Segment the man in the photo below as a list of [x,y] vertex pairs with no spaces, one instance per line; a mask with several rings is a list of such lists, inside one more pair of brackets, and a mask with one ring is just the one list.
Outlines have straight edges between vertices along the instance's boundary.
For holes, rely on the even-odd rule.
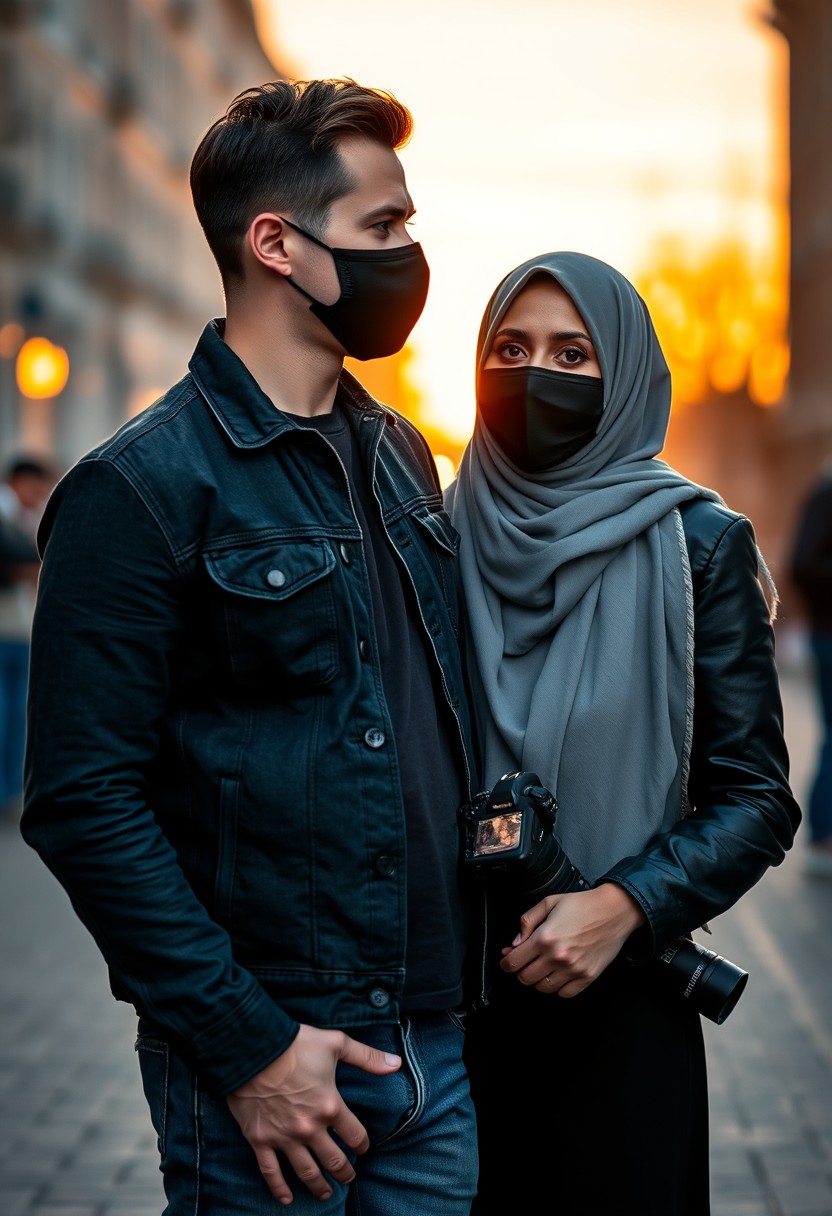
[[811,876],[832,877],[832,458],[823,464],[818,477],[801,506],[791,556],[792,578],[802,598],[808,621],[813,663],[813,671],[821,720],[821,735],[807,811],[809,839],[803,861],[804,872]]
[[19,816],[23,782],[27,679],[32,618],[39,565],[35,535],[42,511],[55,480],[47,463],[22,453],[9,461],[0,488],[0,816]]
[[40,534],[44,563],[34,630],[24,835],[59,877],[108,961],[114,993],[138,1009],[141,1074],[159,1139],[170,1216],[186,1213],[264,1213],[291,1201],[297,1213],[462,1214],[469,1210],[476,1174],[473,1121],[458,1026],[465,916],[458,886],[456,808],[470,790],[468,724],[456,636],[455,535],[444,512],[433,462],[423,439],[405,419],[375,402],[341,366],[346,353],[366,359],[399,350],[424,306],[429,272],[405,227],[414,210],[396,150],[410,135],[411,115],[391,96],[347,80],[270,83],[238,97],[198,146],[190,172],[195,207],[223,278],[228,317],[205,328],[183,381],[70,470],[53,497]]

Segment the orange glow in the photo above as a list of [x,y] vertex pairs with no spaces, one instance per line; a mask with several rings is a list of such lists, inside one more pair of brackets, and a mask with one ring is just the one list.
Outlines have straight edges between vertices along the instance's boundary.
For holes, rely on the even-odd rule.
[[66,351],[42,337],[33,337],[24,342],[17,355],[16,368],[17,385],[22,395],[31,399],[42,399],[54,397],[60,393],[66,385],[69,374],[69,359]]
[[755,404],[766,407],[776,405],[782,396],[785,387],[790,361],[790,353],[785,341],[760,346],[752,352],[748,385],[749,393]]
[[788,321],[787,252],[782,242],[775,242],[773,252],[764,260],[737,243],[726,243],[692,262],[677,247],[660,247],[654,264],[639,283],[672,373],[674,407],[690,406],[715,394],[729,394],[745,389],[755,405],[774,406],[782,396],[788,369],[787,325]]
[[441,485],[444,490],[453,480],[456,474],[456,466],[453,460],[449,457],[439,452],[435,457],[435,461]]
[[11,322],[0,327],[0,357],[11,358],[17,354],[23,342],[25,334],[23,326],[18,323]]
[[146,387],[138,388],[131,393],[128,405],[128,417],[132,418],[140,413],[151,405],[161,397],[165,391],[164,386],[158,387]]

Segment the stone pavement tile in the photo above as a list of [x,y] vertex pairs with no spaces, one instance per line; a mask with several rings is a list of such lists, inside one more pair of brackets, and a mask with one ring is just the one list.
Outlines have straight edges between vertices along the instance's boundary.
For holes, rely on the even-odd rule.
[[778,1198],[785,1216],[794,1216],[798,1213],[816,1212],[826,1210],[832,1213],[832,1185],[827,1171],[806,1169],[785,1165],[774,1165],[766,1160],[766,1172],[771,1189]]
[[59,1203],[38,1204],[30,1209],[25,1216],[98,1216],[100,1207]]
[[832,1216],[832,1191],[828,1179],[793,1171],[788,1171],[769,1177],[771,1188],[777,1198],[784,1216]]
[[5,1216],[28,1216],[37,1193],[36,1189],[28,1188],[16,1189],[5,1182],[0,1182],[0,1212]]
[[139,1203],[135,1204],[120,1200],[112,1205],[106,1205],[101,1210],[100,1216],[158,1216],[162,1209],[162,1204],[158,1200],[154,1203]]
[[715,1167],[711,1172],[711,1193],[718,1196],[720,1202],[732,1201],[761,1202],[761,1191],[759,1179],[752,1169],[750,1160],[746,1160],[743,1164],[737,1163],[728,1171]]
[[[748,1197],[744,1196],[732,1197],[712,1189],[711,1216],[773,1216],[773,1210],[765,1200],[759,1197]],[[782,1216],[775,1208],[776,1216]]]
[[771,1208],[765,1203],[759,1200],[752,1200],[740,1199],[736,1200],[726,1199],[721,1196],[712,1201],[711,1216],[772,1216]]

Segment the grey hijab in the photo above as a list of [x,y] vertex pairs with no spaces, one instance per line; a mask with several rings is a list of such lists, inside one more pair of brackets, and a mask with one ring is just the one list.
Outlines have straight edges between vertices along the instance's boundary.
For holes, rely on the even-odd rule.
[[478,416],[455,482],[446,491],[447,508],[461,536],[460,569],[470,628],[468,655],[485,786],[511,770],[532,769],[555,792],[559,803],[558,835],[569,855],[592,882],[622,858],[641,851],[653,833],[666,829],[684,813],[692,724],[693,615],[689,565],[677,505],[699,495],[720,502],[718,494],[691,482],[656,457],[664,444],[671,404],[670,374],[644,303],[632,285],[610,266],[589,256],[566,252],[541,255],[514,269],[496,289],[483,318],[477,349],[478,375],[509,304],[536,273],[550,274],[571,296],[596,347],[604,384],[604,413],[594,438],[563,465],[533,475],[520,472],[503,454]]

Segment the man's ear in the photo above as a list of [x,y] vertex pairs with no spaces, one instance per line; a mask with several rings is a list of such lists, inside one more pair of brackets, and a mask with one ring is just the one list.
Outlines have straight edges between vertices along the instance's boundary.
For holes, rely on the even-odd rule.
[[290,258],[284,244],[284,238],[287,234],[287,227],[275,213],[261,213],[251,223],[246,235],[247,246],[252,255],[261,265],[283,276],[289,276],[291,272]]

